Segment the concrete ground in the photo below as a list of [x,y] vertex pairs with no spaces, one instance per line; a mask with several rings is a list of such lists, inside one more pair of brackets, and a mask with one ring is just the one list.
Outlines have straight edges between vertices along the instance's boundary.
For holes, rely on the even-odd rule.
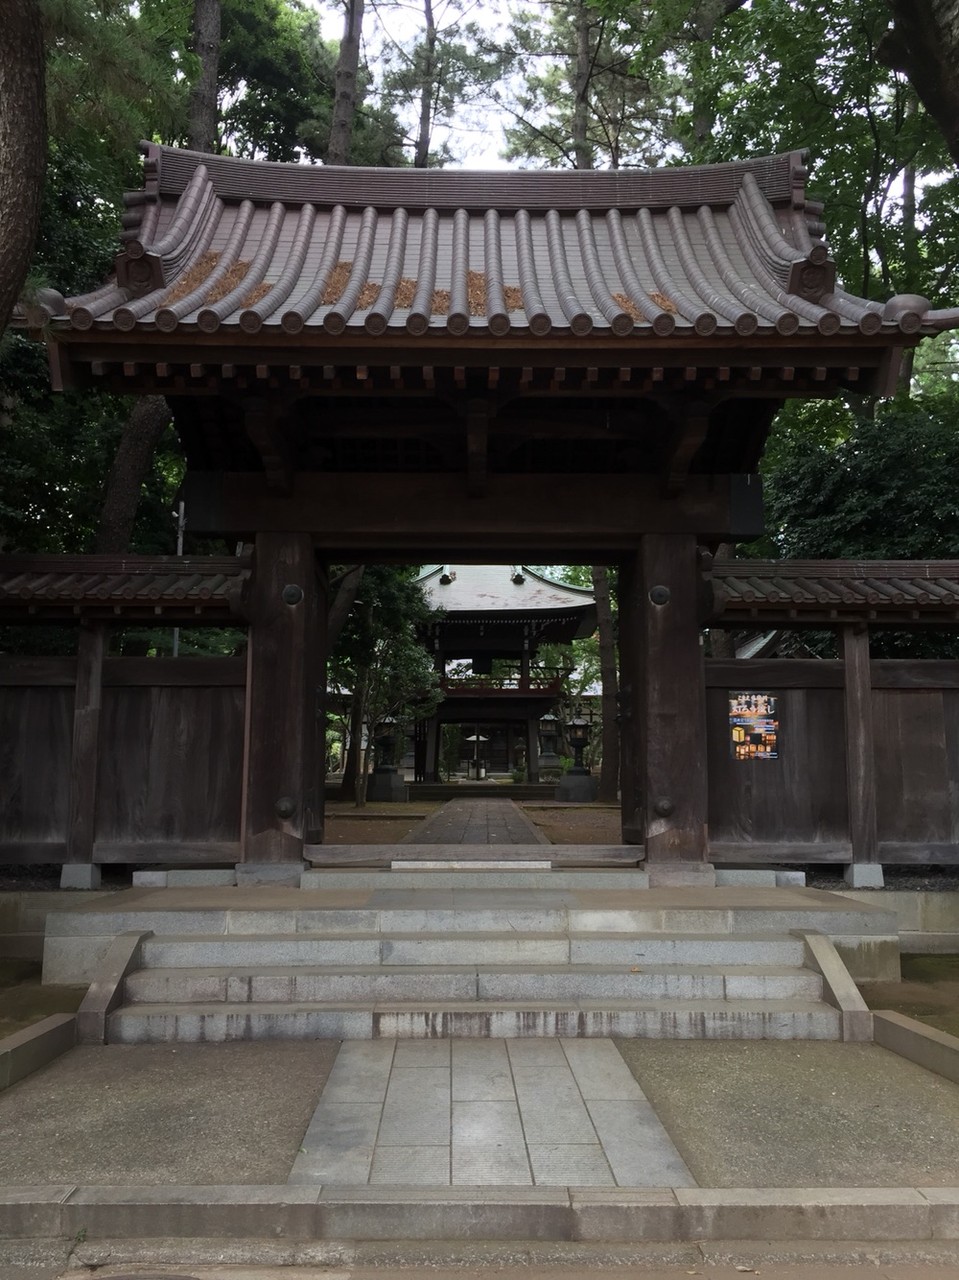
[[[297,1159],[303,1167],[306,1135],[340,1046],[336,1041],[80,1047],[0,1094],[0,1185],[210,1185],[287,1183]],[[805,1042],[678,1042],[619,1041],[619,1049],[694,1179],[702,1186],[728,1187],[799,1186],[959,1186],[959,1087],[874,1045]],[[422,1096],[407,1095],[407,1129],[421,1132],[436,1119]],[[544,1074],[544,1105],[555,1107],[558,1142],[573,1142],[556,1095],[550,1095]],[[449,1091],[433,1107],[449,1126]],[[569,1177],[570,1184],[591,1185],[590,1179]],[[527,1170],[516,1185],[532,1181]]]

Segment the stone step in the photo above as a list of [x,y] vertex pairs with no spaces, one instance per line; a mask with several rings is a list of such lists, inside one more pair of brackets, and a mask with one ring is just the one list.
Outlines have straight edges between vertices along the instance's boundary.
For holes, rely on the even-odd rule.
[[314,1003],[200,1004],[189,1007],[173,1004],[148,1004],[125,1007],[110,1015],[108,1022],[109,1043],[217,1042],[247,1040],[338,1038],[342,1039],[470,1037],[603,1036],[685,1039],[840,1039],[840,1014],[822,1003],[803,1001],[609,1001],[508,1001],[467,1003],[399,1002],[388,1004],[363,1003],[328,1005]]
[[301,877],[301,888],[305,890],[343,890],[414,889],[418,891],[459,889],[550,890],[587,889],[600,891],[623,889],[641,890],[649,888],[649,874],[643,869],[606,867],[571,869],[555,867],[551,870],[502,869],[491,863],[488,867],[457,870],[416,869],[417,863],[408,863],[399,868],[375,867],[353,869],[321,868],[305,871]]
[[411,933],[269,933],[194,934],[152,937],[143,943],[142,960],[144,968],[253,968],[295,965],[374,966],[424,966],[475,965],[478,959],[486,965],[616,965],[628,969],[635,965],[781,965],[802,967],[804,952],[801,939],[776,934],[692,934],[680,935],[585,932],[466,932],[436,933],[424,931]]
[[624,971],[621,967],[569,966],[531,966],[521,970],[479,966],[429,967],[361,966],[350,969],[317,966],[292,968],[274,966],[251,970],[212,967],[143,969],[125,979],[124,998],[127,1004],[306,1002],[409,1001],[414,1000],[449,1001],[587,999],[672,1000],[820,999],[822,988],[821,978],[810,970],[781,966],[647,966]]

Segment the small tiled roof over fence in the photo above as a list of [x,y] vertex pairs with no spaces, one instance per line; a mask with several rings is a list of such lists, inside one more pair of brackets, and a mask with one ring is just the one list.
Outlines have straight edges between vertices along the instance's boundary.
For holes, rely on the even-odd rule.
[[844,620],[903,626],[933,623],[959,625],[959,561],[728,561],[716,560],[708,571],[713,586],[714,620],[729,626],[802,623],[835,624]]
[[[703,570],[712,591],[712,607],[704,623],[733,627],[807,625],[830,626],[852,621],[904,627],[919,625],[959,626],[959,561],[785,561],[715,560]],[[53,621],[84,617],[120,621],[243,623],[244,593],[251,574],[250,557],[45,556],[0,556],[0,619],[8,622]],[[509,587],[517,591],[516,606],[523,614],[544,610],[593,619],[590,593],[547,581],[523,566],[469,567],[466,575],[500,573],[486,605],[475,597],[467,614],[510,609]],[[438,584],[444,572],[460,566],[433,566],[422,575],[428,582]],[[433,602],[442,606],[442,586],[432,586]],[[564,600],[546,598],[554,587],[569,594]]]

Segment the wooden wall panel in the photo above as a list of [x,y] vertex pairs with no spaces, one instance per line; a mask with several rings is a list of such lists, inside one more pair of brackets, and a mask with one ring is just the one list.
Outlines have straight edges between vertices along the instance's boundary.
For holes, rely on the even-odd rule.
[[235,841],[239,839],[243,734],[243,690],[233,687],[167,687],[107,687],[103,694],[96,835],[98,841]]
[[938,688],[924,691],[913,689],[874,689],[873,700],[876,740],[878,834],[880,842],[949,842],[957,839],[957,744],[959,709],[959,691]]
[[720,842],[831,842],[847,840],[847,802],[842,689],[825,688],[804,689],[779,686],[780,759],[772,761],[738,761],[733,758],[729,740],[728,695],[730,689],[762,689],[770,687],[747,680],[724,688],[710,687],[707,692],[710,841]]
[[73,727],[74,689],[51,684],[38,687],[0,687],[0,858],[4,844],[30,842],[65,841],[68,827],[70,770]]

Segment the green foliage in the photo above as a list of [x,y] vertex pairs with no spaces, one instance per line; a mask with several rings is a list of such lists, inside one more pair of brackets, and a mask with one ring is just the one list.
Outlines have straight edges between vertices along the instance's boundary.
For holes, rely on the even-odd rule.
[[[754,0],[718,25],[712,40],[691,45],[685,60],[688,108],[680,122],[686,158],[705,163],[808,147],[813,161],[813,189],[825,199],[830,234],[842,278],[850,288],[867,296],[887,297],[891,292],[927,292],[933,299],[945,296],[955,271],[956,212],[959,207],[959,185],[938,130],[919,105],[906,79],[878,63],[877,44],[889,25],[889,14],[884,0]],[[908,205],[907,192],[911,173],[922,180],[915,214]]]
[[102,175],[101,198],[105,187],[118,191],[129,178],[136,142],[143,137],[174,136],[182,125],[186,104],[186,81],[170,63],[170,39],[158,12],[150,3],[137,6],[124,0],[41,0],[47,48],[46,78],[49,134],[63,153],[84,155]]
[[[952,386],[881,404],[873,416],[857,415],[836,404],[804,405],[780,413],[763,467],[770,541],[759,554],[806,559],[959,559],[959,494],[955,479],[959,471],[959,435],[956,431],[956,393]],[[954,639],[933,633],[875,632],[871,640],[873,656],[954,657],[958,651]],[[811,633],[803,638],[814,652],[831,653],[835,638]]]
[[438,679],[432,660],[416,638],[416,628],[431,616],[420,587],[413,581],[414,570],[371,564],[365,570],[360,596],[343,630],[330,663],[331,682],[362,699],[363,721],[371,728],[386,718],[415,719],[432,713],[439,700]]
[[[221,41],[219,64],[220,148],[231,155],[279,161],[295,161],[300,153],[308,159],[324,160],[329,140],[336,47],[322,38],[316,14],[295,0],[222,0]],[[192,3],[188,0],[142,0],[140,6],[152,31],[161,33],[184,96],[199,70],[198,60],[191,51]],[[354,131],[354,163],[381,165],[402,163],[400,132],[390,112],[363,102]],[[178,131],[159,131],[164,140],[181,143],[185,136],[185,121],[181,115]],[[368,87],[368,77],[364,73],[361,95]]]
[[[103,486],[130,403],[121,397],[83,393],[53,393],[50,389],[44,349],[17,334],[8,333],[0,347],[0,444],[5,462],[0,472],[0,547],[5,552],[80,552],[90,550],[99,518]],[[178,447],[171,434],[156,453],[145,487],[132,549],[144,552],[173,552],[175,540],[172,506],[182,467]]]
[[770,528],[782,556],[805,558],[923,559],[959,557],[959,435],[955,428],[955,398],[950,395],[922,395],[912,400],[899,399],[879,407],[874,417],[849,415],[843,431],[830,437],[840,425],[835,416],[819,434],[794,430],[784,434],[764,471]]
[[662,58],[652,58],[649,49],[651,15],[649,5],[634,4],[592,9],[582,0],[572,4],[552,4],[535,10],[523,9],[514,15],[507,50],[521,79],[519,88],[508,82],[497,96],[514,121],[506,130],[507,158],[527,160],[548,167],[585,167],[576,160],[574,140],[577,110],[577,25],[585,20],[587,65],[581,69],[584,81],[579,109],[585,110],[585,139],[591,167],[612,168],[659,163],[673,141],[676,79]]

